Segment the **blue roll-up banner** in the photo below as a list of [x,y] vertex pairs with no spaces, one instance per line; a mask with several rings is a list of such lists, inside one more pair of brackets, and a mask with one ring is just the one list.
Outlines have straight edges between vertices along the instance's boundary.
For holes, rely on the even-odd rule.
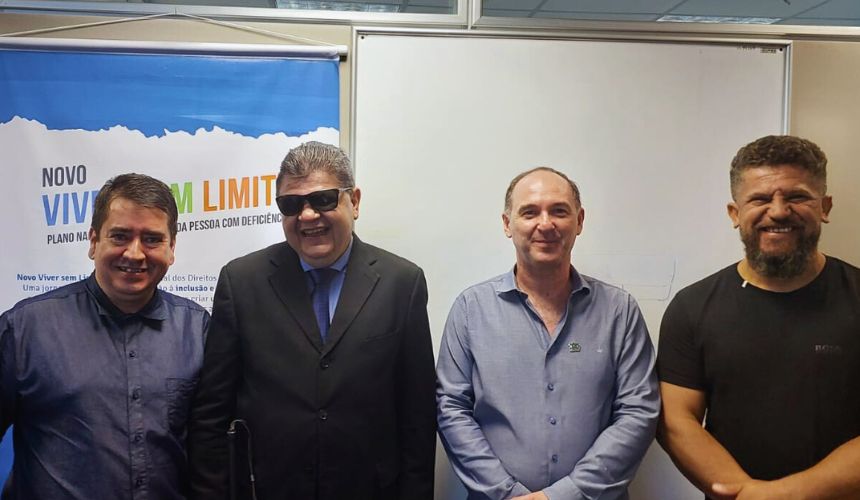
[[[136,172],[155,176],[171,186],[180,211],[175,262],[159,286],[209,308],[220,267],[230,259],[283,240],[274,181],[280,162],[291,147],[310,140],[339,144],[339,99],[338,58],[240,55],[176,53],[47,50],[41,47],[0,48],[0,147],[4,181],[1,185],[0,206],[6,238],[4,256],[0,263],[0,309],[7,310],[20,300],[86,277],[94,269],[87,255],[87,236],[95,195],[106,180],[121,173]],[[0,443],[0,483],[7,477],[12,458],[10,436]]]

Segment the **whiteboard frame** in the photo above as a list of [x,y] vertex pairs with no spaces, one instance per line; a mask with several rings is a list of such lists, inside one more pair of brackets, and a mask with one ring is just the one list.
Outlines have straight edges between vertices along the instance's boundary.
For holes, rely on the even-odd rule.
[[[695,44],[771,46],[785,50],[785,67],[783,97],[783,121],[781,130],[784,135],[790,130],[790,106],[792,46],[793,42],[789,40],[690,35],[679,36],[668,33],[650,33],[644,34],[617,32],[586,33],[567,31],[554,31],[550,32],[487,30],[408,28],[359,26],[353,27],[351,46],[353,50],[350,60],[350,73],[349,92],[350,96],[349,119],[349,157],[355,159],[356,145],[357,73],[360,56],[358,39],[364,35],[413,36],[469,38],[490,38],[585,41],[651,42],[677,44]],[[354,165],[357,174],[358,165]]]

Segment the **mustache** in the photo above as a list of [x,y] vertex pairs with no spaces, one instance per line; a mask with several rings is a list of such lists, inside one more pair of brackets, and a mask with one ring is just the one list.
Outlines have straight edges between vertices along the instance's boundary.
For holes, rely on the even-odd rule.
[[[796,232],[796,241],[793,249],[782,253],[765,252],[760,249],[761,234],[758,226],[751,231],[740,230],[741,239],[744,245],[746,258],[751,267],[761,275],[772,278],[792,278],[800,275],[805,271],[810,260],[817,250],[817,245],[820,238],[821,231],[820,227],[813,231],[803,231],[803,225],[791,226],[801,230]],[[775,225],[762,226],[760,227],[774,227]],[[787,227],[784,223],[781,227]]]

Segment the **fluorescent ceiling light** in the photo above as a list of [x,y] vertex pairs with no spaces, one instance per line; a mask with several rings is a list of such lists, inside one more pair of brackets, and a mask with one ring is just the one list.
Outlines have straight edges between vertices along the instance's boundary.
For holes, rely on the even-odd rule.
[[742,17],[720,16],[700,16],[678,15],[666,15],[656,20],[659,22],[680,22],[703,23],[749,24],[772,24],[781,20],[781,18],[757,17]]

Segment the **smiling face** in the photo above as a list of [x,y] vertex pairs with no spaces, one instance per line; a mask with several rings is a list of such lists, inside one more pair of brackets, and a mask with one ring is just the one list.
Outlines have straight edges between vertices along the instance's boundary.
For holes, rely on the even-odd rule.
[[828,222],[828,215],[832,207],[832,198],[823,193],[823,188],[816,182],[808,171],[792,165],[749,167],[743,171],[735,193],[735,200],[727,205],[728,213],[734,224],[740,231],[741,238],[745,246],[746,260],[751,268],[763,276],[781,278],[789,278],[797,276],[808,270],[817,251],[817,245],[821,230],[821,224]]
[[[337,207],[329,211],[315,211],[307,202],[297,215],[283,217],[282,224],[287,242],[300,256],[305,262],[316,268],[330,266],[344,253],[350,244],[355,220],[359,216],[360,191],[357,187],[340,193]],[[321,171],[314,171],[304,178],[286,177],[279,189],[279,195],[305,195],[312,192],[341,187],[334,175]]]
[[560,267],[566,269],[570,266],[571,253],[576,237],[581,233],[584,219],[584,209],[580,207],[568,182],[555,173],[543,170],[538,170],[525,176],[515,185],[511,194],[511,211],[502,215],[505,233],[513,241],[517,255],[517,267],[535,270]]
[[96,281],[113,304],[123,312],[132,313],[142,309],[152,297],[158,284],[174,261],[175,240],[171,239],[168,224],[168,215],[164,211],[154,208],[145,207],[127,199],[117,197],[110,202],[107,215],[98,232],[91,228],[89,232],[89,257],[94,260]]

